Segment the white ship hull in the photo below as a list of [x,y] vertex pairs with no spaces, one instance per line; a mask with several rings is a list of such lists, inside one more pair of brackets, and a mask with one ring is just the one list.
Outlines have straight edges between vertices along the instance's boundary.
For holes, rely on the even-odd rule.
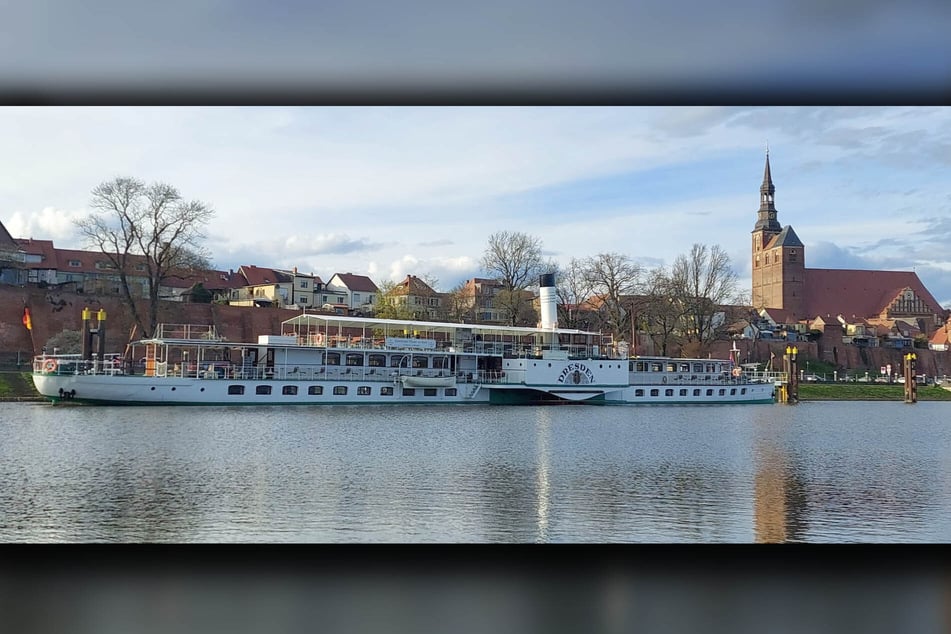
[[[100,404],[197,405],[510,404],[573,403],[643,405],[773,403],[773,383],[748,380],[730,360],[646,358],[614,358],[602,354],[606,348],[599,333],[365,319],[318,315],[303,315],[285,323],[285,333],[294,328],[294,335],[262,336],[257,343],[237,344],[204,335],[195,339],[167,337],[135,342],[147,351],[139,364],[130,359],[81,360],[78,355],[39,356],[34,361],[34,382],[39,393],[53,401]],[[406,337],[410,330],[427,336]],[[395,329],[399,336],[390,336],[388,329]]]

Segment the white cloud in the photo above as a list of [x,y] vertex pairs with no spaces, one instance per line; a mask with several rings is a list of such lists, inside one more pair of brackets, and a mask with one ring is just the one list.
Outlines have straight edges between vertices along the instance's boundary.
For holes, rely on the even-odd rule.
[[529,232],[562,262],[607,251],[625,253],[640,261],[669,262],[695,242],[723,245],[740,273],[748,268],[749,233],[755,221],[765,142],[769,140],[781,224],[790,224],[817,257],[827,242],[845,254],[867,248],[876,259],[905,267],[931,261],[933,276],[947,275],[946,220],[951,214],[951,190],[942,158],[951,142],[951,110],[936,108],[325,108],[9,108],[0,122],[5,151],[0,158],[0,218],[13,236],[52,239],[61,247],[79,246],[72,227],[95,184],[121,174],[171,182],[187,197],[207,201],[217,212],[207,231],[214,262],[225,269],[250,264],[313,271],[324,278],[340,270],[399,279],[408,274],[437,276],[444,287],[476,274],[488,235],[501,229]]

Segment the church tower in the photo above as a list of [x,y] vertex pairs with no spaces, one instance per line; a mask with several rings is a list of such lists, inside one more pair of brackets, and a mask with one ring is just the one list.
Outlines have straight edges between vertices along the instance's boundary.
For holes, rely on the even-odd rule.
[[778,221],[775,205],[775,187],[771,178],[769,155],[767,150],[763,181],[760,188],[760,205],[757,214],[757,221],[752,232],[752,304],[754,308],[775,308],[789,311],[799,318],[804,317],[804,289],[805,275],[804,245],[790,226],[782,228]]

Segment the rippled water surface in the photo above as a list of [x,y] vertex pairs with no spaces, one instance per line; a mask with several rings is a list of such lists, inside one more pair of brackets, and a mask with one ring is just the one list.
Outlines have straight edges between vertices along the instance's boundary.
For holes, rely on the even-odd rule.
[[51,406],[47,404],[0,404],[0,541],[57,542],[734,542],[777,541],[834,542],[951,542],[951,404],[853,403],[805,403],[797,406],[615,407],[364,406],[280,408],[112,408]]

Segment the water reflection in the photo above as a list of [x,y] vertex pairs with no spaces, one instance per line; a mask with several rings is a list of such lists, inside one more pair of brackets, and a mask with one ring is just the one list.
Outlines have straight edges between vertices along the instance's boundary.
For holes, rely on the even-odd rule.
[[537,531],[535,541],[544,543],[549,540],[548,530],[549,510],[549,502],[551,491],[549,476],[551,465],[551,458],[550,454],[551,416],[552,410],[548,408],[539,408],[537,412],[537,421],[535,426],[537,449],[536,503],[537,511]]
[[0,541],[493,542],[702,542],[945,541],[951,538],[950,429],[943,404],[827,404],[693,408],[568,407],[270,408],[60,408],[0,403]]
[[759,543],[781,543],[791,541],[801,541],[807,520],[807,507],[805,502],[803,482],[786,448],[786,422],[764,411],[755,418],[755,440],[753,449],[755,458],[754,507],[755,531],[755,541]]

